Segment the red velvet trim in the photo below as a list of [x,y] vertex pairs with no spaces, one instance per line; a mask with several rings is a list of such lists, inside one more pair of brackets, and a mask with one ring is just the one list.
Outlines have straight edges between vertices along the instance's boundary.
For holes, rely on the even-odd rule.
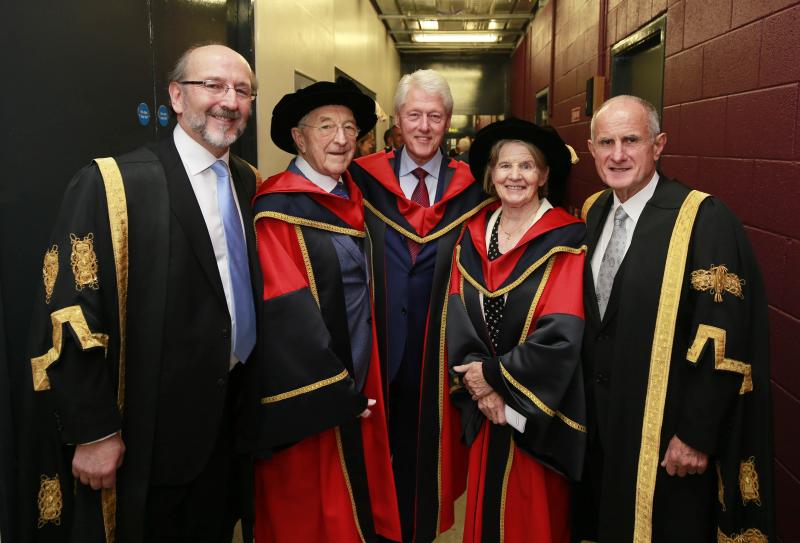
[[527,243],[537,237],[555,229],[581,221],[560,208],[554,208],[547,211],[523,236],[514,248],[491,262],[488,258],[486,247],[486,233],[487,215],[499,207],[500,203],[492,203],[485,208],[469,221],[467,225],[472,241],[481,257],[483,275],[487,290],[495,291],[508,279],[519,260],[524,254]]
[[394,152],[388,153],[377,153],[355,160],[358,164],[388,191],[395,195],[397,203],[397,210],[403,215],[419,236],[425,236],[436,228],[441,220],[447,207],[447,203],[469,187],[475,181],[467,164],[453,159],[448,163],[448,167],[455,169],[454,175],[440,201],[427,208],[407,199],[400,188],[400,184],[388,159],[394,157]]

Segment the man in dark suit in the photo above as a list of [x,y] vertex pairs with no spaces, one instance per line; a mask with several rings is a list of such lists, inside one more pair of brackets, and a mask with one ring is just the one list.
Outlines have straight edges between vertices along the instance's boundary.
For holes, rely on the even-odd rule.
[[589,144],[599,176],[609,188],[590,197],[584,205],[588,248],[584,297],[586,320],[583,351],[589,436],[586,467],[579,499],[577,539],[612,541],[696,542],[740,540],[765,541],[772,536],[772,472],[766,303],[758,267],[741,224],[721,201],[669,179],[656,170],[668,136],[659,130],[658,114],[650,103],[632,96],[618,96],[607,101],[593,116]]
[[463,449],[459,442],[460,434],[448,397],[449,383],[443,345],[442,314],[453,251],[461,223],[490,202],[479,184],[475,182],[466,164],[450,159],[443,152],[441,146],[452,116],[453,100],[447,81],[434,70],[420,70],[401,78],[393,102],[404,145],[399,149],[359,158],[351,164],[351,174],[364,195],[366,221],[371,240],[378,341],[388,405],[389,431],[404,541],[431,541],[453,523],[452,502],[464,488],[463,459],[456,458]]
[[230,542],[235,513],[233,420],[237,407],[241,367],[254,353],[256,286],[261,284],[254,255],[251,202],[258,174],[247,163],[229,154],[229,147],[244,131],[258,84],[244,57],[220,44],[191,48],[178,61],[170,77],[169,94],[178,122],[173,134],[158,145],[146,147],[114,159],[99,159],[79,172],[69,186],[43,264],[43,291],[38,299],[31,354],[35,420],[43,421],[30,461],[36,466],[38,538],[92,542],[114,537],[120,542]]

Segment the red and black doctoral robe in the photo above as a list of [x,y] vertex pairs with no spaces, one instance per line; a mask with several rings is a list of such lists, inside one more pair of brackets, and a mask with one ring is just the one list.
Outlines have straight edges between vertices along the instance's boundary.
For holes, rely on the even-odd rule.
[[[493,204],[469,221],[455,252],[447,310],[447,345],[450,367],[480,360],[486,380],[508,405],[527,418],[524,434],[508,426],[494,425],[483,416],[456,374],[451,372],[450,398],[460,411],[464,438],[470,447],[467,510],[463,542],[569,542],[569,479],[580,478],[586,439],[584,392],[579,353],[584,325],[582,290],[585,225],[558,207],[547,211],[511,250],[492,261],[487,258],[486,228],[490,217],[499,204]],[[507,296],[500,323],[499,349],[492,345],[480,297]]]
[[[327,193],[296,173],[285,172],[269,178],[259,189],[255,201],[257,246],[264,279],[264,299],[261,329],[264,340],[263,357],[250,384],[251,412],[246,447],[270,456],[256,463],[256,541],[326,541],[347,542],[376,541],[376,534],[397,541],[401,537],[391,468],[377,351],[373,328],[372,355],[363,391],[357,391],[354,380],[340,264],[331,238],[343,234],[360,240],[365,237],[362,196],[347,174],[343,178],[351,196],[349,200]],[[378,400],[369,418],[357,418],[367,405],[367,397]]]
[[[422,336],[421,360],[408,362],[419,365],[419,404],[398,407],[417,416],[415,471],[407,485],[413,485],[413,534],[405,534],[407,539],[419,542],[431,541],[454,524],[453,502],[465,489],[466,452],[459,440],[460,429],[457,414],[447,400],[448,379],[444,346],[443,314],[453,250],[463,223],[492,201],[475,181],[465,163],[443,157],[435,204],[426,208],[406,198],[398,181],[399,153],[390,150],[359,158],[351,164],[350,172],[364,195],[365,216],[372,249],[371,260],[375,289],[375,308],[378,342],[384,379],[388,379],[390,360],[406,347],[398,344],[397,338],[401,331],[392,323],[389,312],[396,311],[401,304],[408,304],[408,311],[422,311],[422,327],[409,326],[408,334]],[[426,244],[435,245],[429,291],[404,299],[392,286],[391,278],[399,272],[390,261],[390,253],[404,250],[405,244],[398,246],[399,236],[423,245],[420,259],[426,256]],[[401,415],[389,412],[390,433],[396,429]],[[398,482],[398,489],[405,483],[403,475]],[[408,276],[418,273],[412,265]],[[391,389],[384,383],[384,392]]]

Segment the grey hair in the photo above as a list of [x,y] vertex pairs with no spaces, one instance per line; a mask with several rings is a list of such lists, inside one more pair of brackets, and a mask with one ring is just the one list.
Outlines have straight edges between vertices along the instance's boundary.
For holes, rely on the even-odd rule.
[[424,70],[418,70],[410,74],[404,75],[399,81],[394,98],[394,107],[395,115],[399,117],[399,113],[406,101],[408,94],[413,87],[430,95],[439,96],[444,104],[447,116],[451,116],[453,109],[453,99],[449,85],[444,77],[439,73],[433,70],[426,69]]
[[606,100],[594,113],[591,120],[590,129],[590,135],[593,142],[595,138],[595,126],[596,120],[601,113],[607,108],[615,105],[619,102],[630,101],[638,105],[644,110],[647,117],[649,135],[651,140],[655,140],[656,136],[661,132],[659,114],[653,105],[648,101],[639,97],[631,95],[619,95]]
[[[212,45],[217,45],[229,48],[226,44],[215,42],[205,42],[196,44],[187,49],[178,59],[171,71],[167,74],[168,82],[178,82],[186,79],[186,73],[190,58],[193,52],[200,48]],[[243,56],[242,58],[248,66],[250,75],[250,82],[252,91],[255,92],[258,90],[258,82],[250,65]]]

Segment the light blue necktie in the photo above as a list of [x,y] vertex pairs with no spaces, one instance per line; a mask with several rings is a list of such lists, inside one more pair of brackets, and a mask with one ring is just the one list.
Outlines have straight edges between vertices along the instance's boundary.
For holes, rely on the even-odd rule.
[[235,201],[227,166],[223,161],[219,160],[210,167],[217,176],[217,195],[218,205],[222,220],[227,248],[227,257],[232,290],[231,295],[234,315],[233,332],[233,354],[238,360],[245,362],[252,351],[255,344],[256,333],[255,326],[255,313],[252,288],[248,265],[247,248],[239,215]]
[[627,238],[626,233],[626,221],[628,216],[621,205],[616,210],[613,219],[614,223],[611,236],[601,261],[601,265],[598,272],[596,291],[600,317],[603,318],[608,304],[616,273],[625,255],[625,246]]

